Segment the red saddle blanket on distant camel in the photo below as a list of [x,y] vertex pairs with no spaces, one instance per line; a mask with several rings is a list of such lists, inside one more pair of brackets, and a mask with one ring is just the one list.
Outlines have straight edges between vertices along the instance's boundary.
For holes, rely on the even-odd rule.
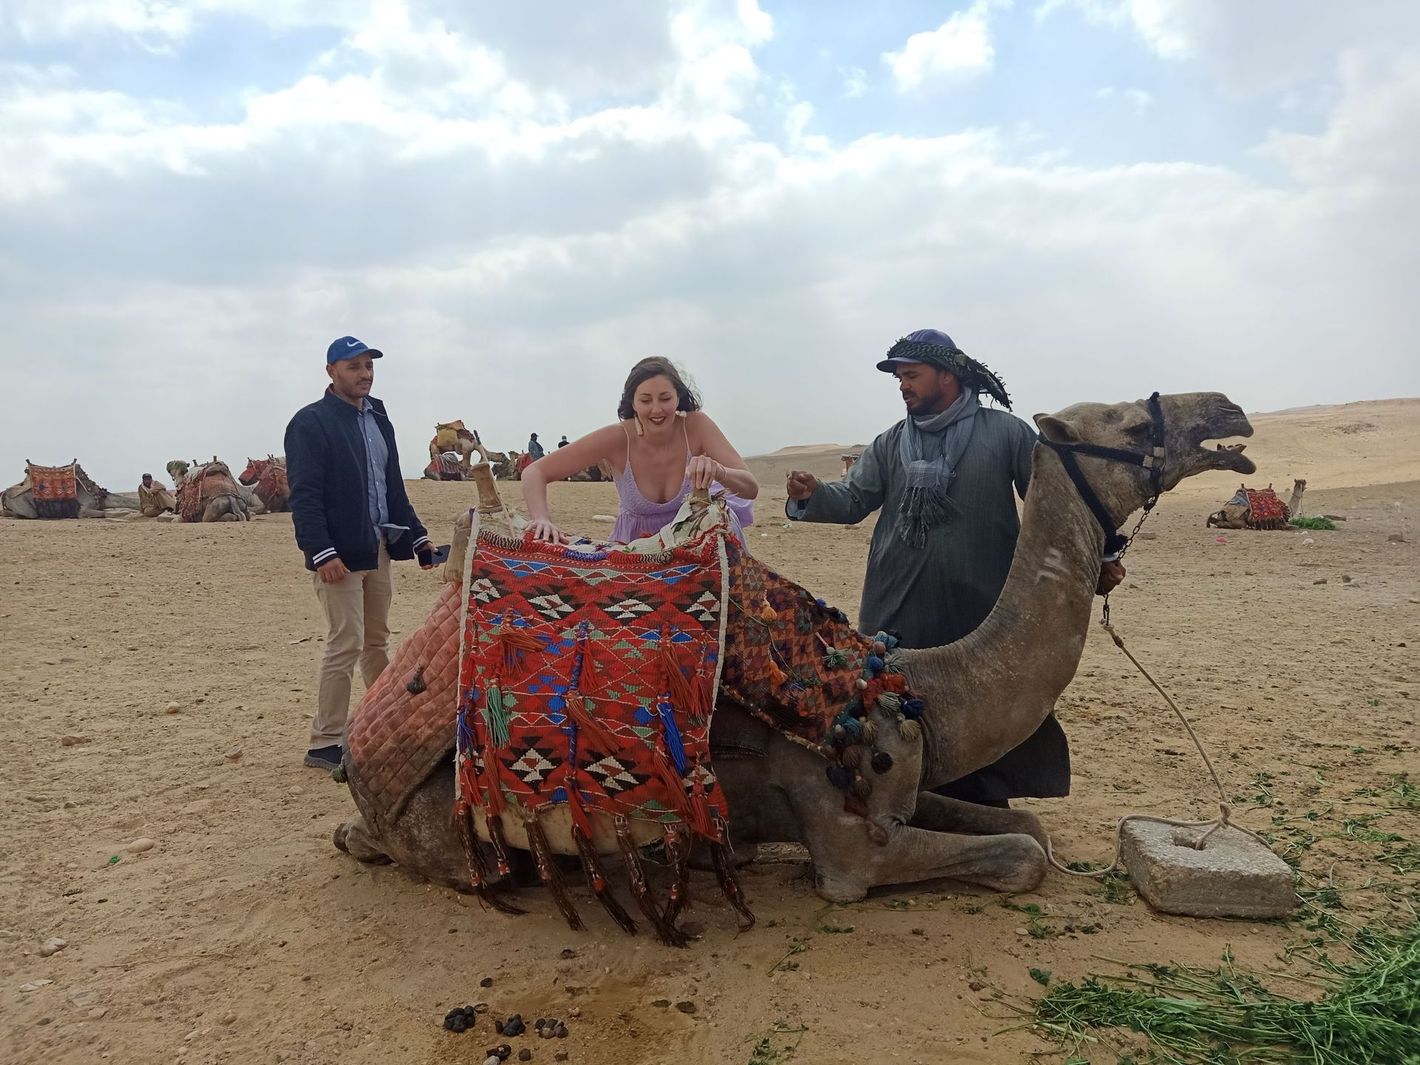
[[27,473],[31,487],[37,515],[42,518],[74,518],[80,515],[76,463],[58,467],[48,467],[31,464],[27,465]]

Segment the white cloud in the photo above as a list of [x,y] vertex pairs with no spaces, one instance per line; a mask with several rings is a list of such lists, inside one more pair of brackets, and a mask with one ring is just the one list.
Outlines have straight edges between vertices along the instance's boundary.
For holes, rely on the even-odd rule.
[[1340,4],[1326,0],[1043,0],[1034,12],[1039,22],[1064,9],[1077,9],[1090,23],[1134,31],[1153,54],[1170,61],[1206,63],[1232,90],[1249,92],[1284,87],[1331,68],[1338,53],[1353,46],[1373,47],[1414,41],[1416,10],[1411,0],[1370,0],[1361,4]]
[[991,3],[987,0],[977,0],[969,8],[956,12],[935,30],[916,33],[909,37],[900,51],[883,53],[882,59],[890,68],[898,88],[904,91],[915,89],[936,78],[968,78],[991,70],[994,58],[989,22]]
[[847,99],[858,99],[866,95],[869,87],[867,73],[863,68],[854,66],[839,69],[839,73],[843,80],[842,96]]
[[1105,87],[1097,90],[1096,97],[1103,100],[1109,100],[1116,97],[1124,100],[1136,115],[1143,115],[1154,102],[1153,94],[1145,90],[1134,88],[1127,88]]

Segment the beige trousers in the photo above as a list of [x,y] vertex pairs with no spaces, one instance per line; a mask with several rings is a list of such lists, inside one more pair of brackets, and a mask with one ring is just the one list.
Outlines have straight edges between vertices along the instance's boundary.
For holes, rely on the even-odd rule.
[[382,541],[377,570],[351,571],[341,581],[331,584],[322,582],[318,573],[312,573],[315,591],[328,620],[328,635],[319,673],[317,708],[312,724],[309,750],[342,743],[349,707],[354,667],[358,661],[367,690],[388,664],[389,625],[388,616],[392,598],[391,561]]

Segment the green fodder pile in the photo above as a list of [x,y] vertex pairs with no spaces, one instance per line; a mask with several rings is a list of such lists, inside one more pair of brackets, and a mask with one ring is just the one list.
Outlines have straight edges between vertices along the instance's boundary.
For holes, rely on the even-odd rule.
[[1111,1028],[1140,1032],[1151,1042],[1153,1061],[1218,1065],[1253,1065],[1257,1063],[1305,1063],[1309,1065],[1420,1065],[1420,918],[1413,917],[1407,927],[1365,926],[1350,944],[1352,958],[1343,964],[1324,957],[1318,998],[1296,1000],[1270,990],[1254,977],[1235,970],[1228,957],[1218,970],[1158,965],[1130,965],[1128,975],[1110,978],[1091,975],[1079,983],[1061,983],[1034,1004],[1033,1027],[1075,1052]]

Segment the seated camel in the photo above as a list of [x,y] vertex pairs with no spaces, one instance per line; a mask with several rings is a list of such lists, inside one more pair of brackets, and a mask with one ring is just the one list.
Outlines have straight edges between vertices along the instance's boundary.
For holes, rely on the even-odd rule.
[[430,462],[423,473],[425,477],[435,480],[468,480],[472,455],[477,454],[483,462],[489,461],[489,455],[476,430],[469,430],[460,419],[452,422],[436,424],[435,433],[429,444]]
[[[1249,489],[1244,484],[1220,510],[1209,515],[1205,523],[1206,528],[1219,528],[1227,530],[1253,529],[1273,530],[1286,528],[1293,513],[1286,503],[1282,503],[1270,484],[1264,489]],[[1305,482],[1301,480],[1300,485],[1305,486]]]
[[[930,790],[993,762],[1037,730],[1075,674],[1086,639],[1104,545],[1133,511],[1188,477],[1213,469],[1256,472],[1240,445],[1204,448],[1204,441],[1253,434],[1244,412],[1218,392],[1161,396],[1156,403],[1080,404],[1035,420],[1040,429],[1014,562],[999,602],[977,631],[948,646],[905,650],[851,631],[842,615],[726,542],[729,571],[721,682],[709,731],[710,768],[737,842],[796,842],[808,847],[818,894],[834,903],[858,900],[871,888],[947,878],[1010,893],[1033,890],[1047,873],[1047,833],[1030,811],[983,807],[939,796]],[[663,940],[685,942],[675,925],[676,906],[647,908],[644,886],[634,883],[636,846],[664,839],[673,870],[680,867],[683,838],[673,824],[613,821],[597,810],[581,825],[554,806],[549,816],[513,806],[452,819],[457,791],[452,716],[460,697],[460,606],[478,595],[495,615],[501,602],[496,582],[461,586],[470,534],[465,520],[445,570],[446,583],[427,621],[409,637],[353,715],[342,767],[360,814],[336,830],[335,845],[363,861],[395,861],[409,871],[464,891],[473,888],[499,909],[513,909],[505,894],[518,850],[530,849],[549,884],[561,874],[546,853],[581,856],[594,893],[623,928],[630,923],[595,869],[595,858],[622,853],[632,867],[635,895]],[[840,670],[855,669],[830,739],[810,745],[783,725],[807,697],[840,684]],[[504,508],[486,468],[479,467],[478,545],[521,545],[524,524]],[[718,504],[683,514],[660,534],[663,546],[725,535]],[[568,736],[596,736],[596,724],[569,703]],[[536,602],[545,618],[561,617],[559,590],[550,586]],[[545,757],[529,750],[507,769],[536,777]],[[487,699],[484,721],[508,720],[509,708],[471,687],[470,698]],[[886,676],[912,694],[858,699]],[[824,648],[798,661],[805,633],[826,638]],[[520,655],[517,630],[500,624],[493,634],[507,633],[510,662]],[[459,773],[488,771],[487,757],[460,761]],[[486,742],[497,742],[475,715],[471,725]],[[602,762],[598,779],[621,780]],[[720,861],[721,880],[732,888],[732,872]],[[1149,457],[1162,438],[1163,460]],[[629,600],[615,610],[642,610]],[[567,633],[568,647],[586,635]]]
[[214,457],[210,462],[203,464],[189,463],[178,460],[167,462],[166,468],[174,482],[180,520],[186,522],[250,521],[251,510],[228,466]]
[[139,510],[139,500],[136,494],[110,492],[95,483],[85,472],[80,464],[75,460],[63,467],[42,467],[26,461],[26,475],[23,480],[0,493],[0,510],[5,516],[28,519],[112,517]]
[[266,459],[248,459],[247,466],[237,480],[241,485],[252,487],[256,496],[269,514],[290,511],[290,492],[284,455],[279,458],[269,454]]

